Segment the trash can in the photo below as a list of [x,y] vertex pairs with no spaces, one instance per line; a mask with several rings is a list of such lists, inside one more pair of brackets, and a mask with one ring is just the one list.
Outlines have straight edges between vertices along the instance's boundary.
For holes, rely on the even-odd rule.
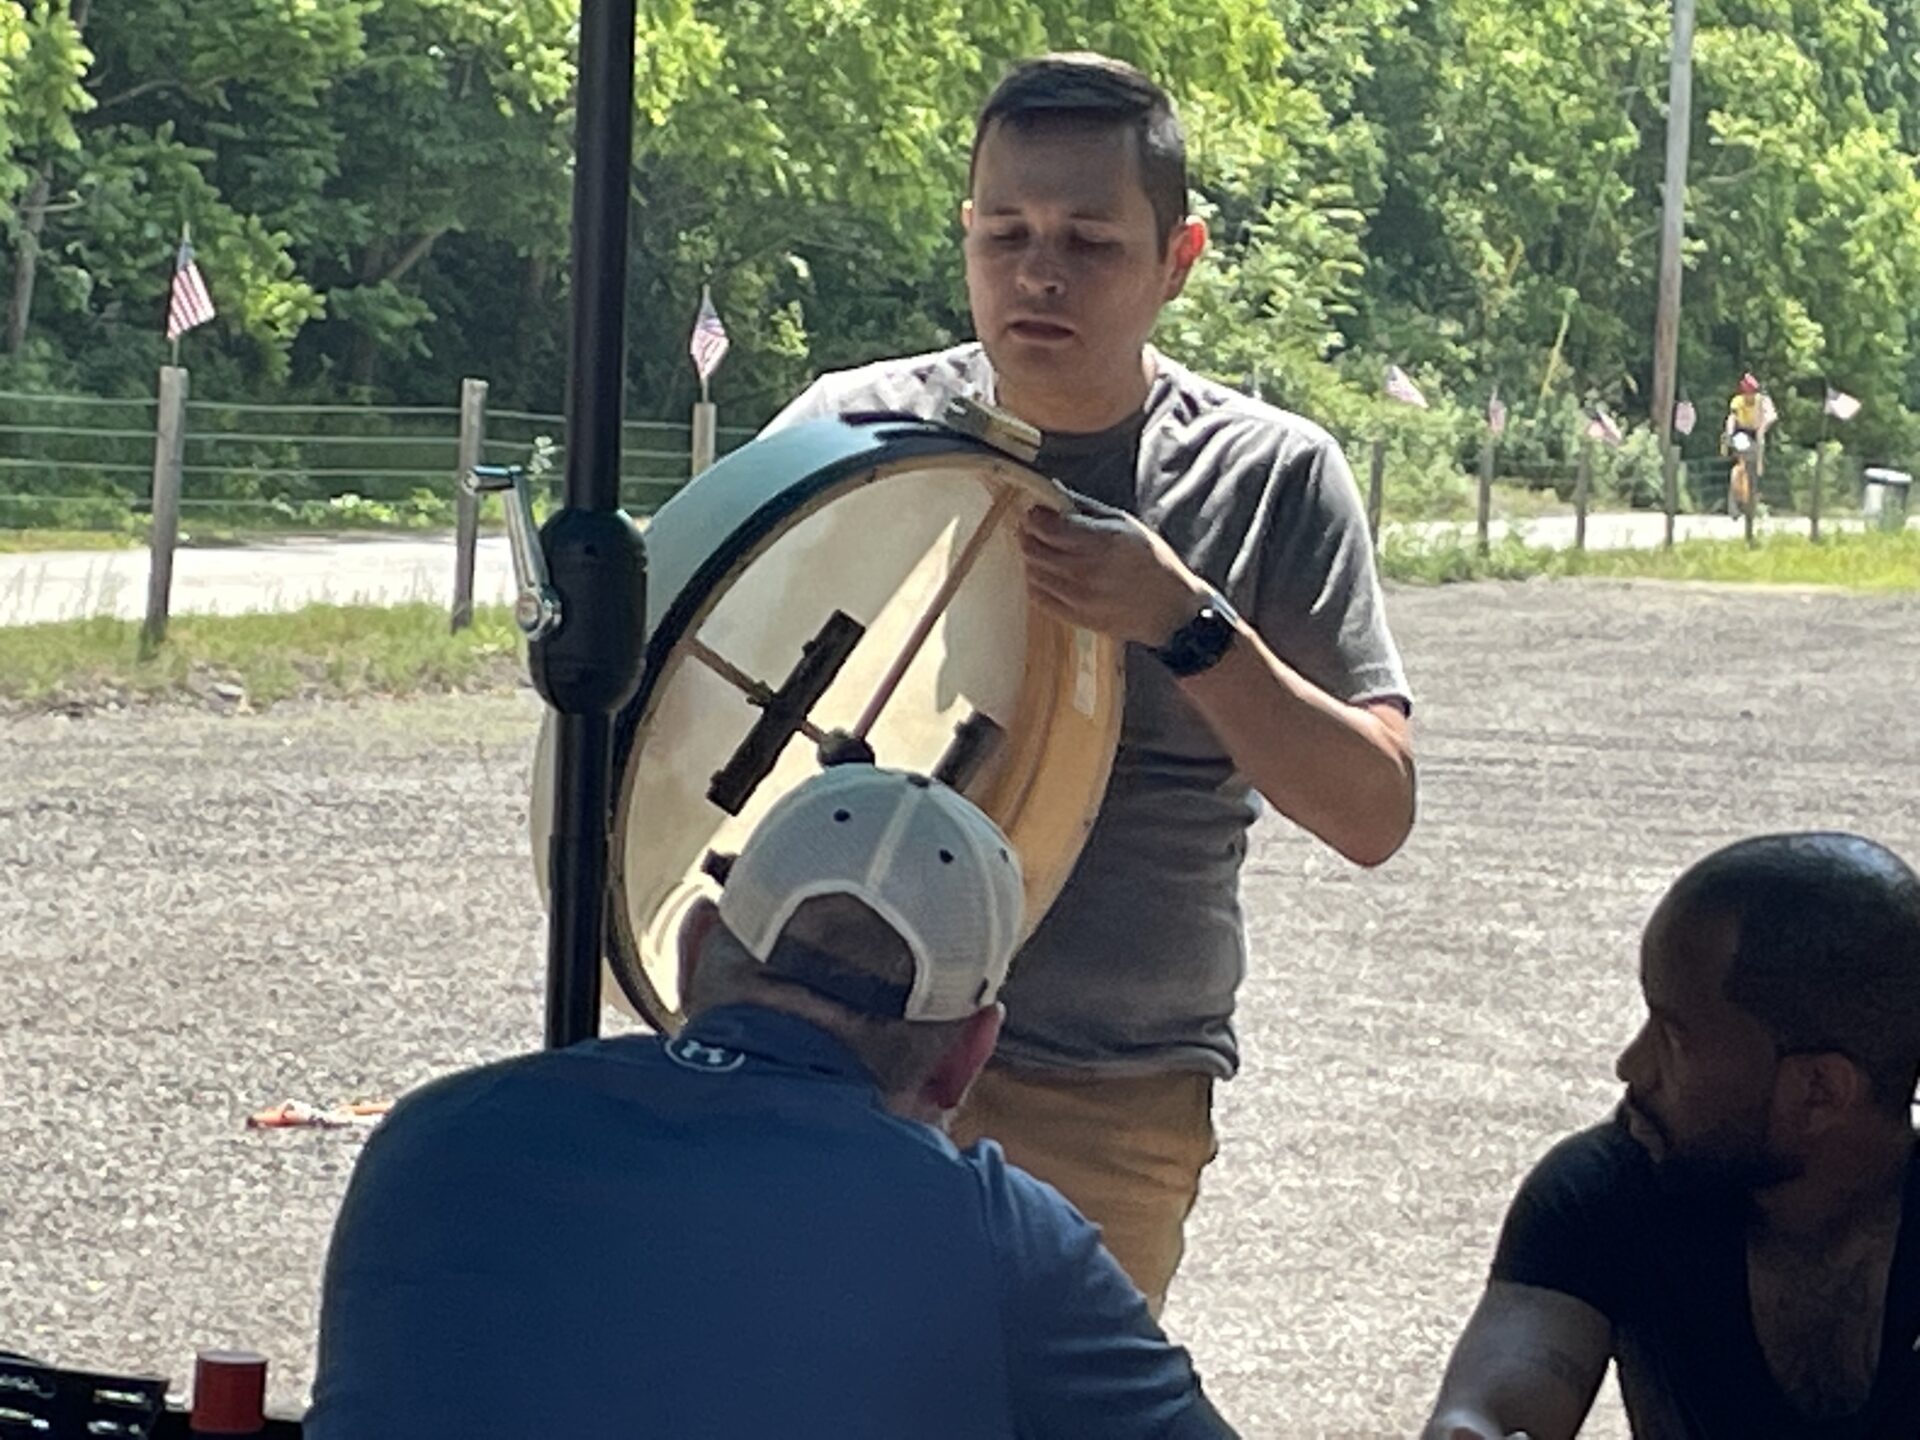
[[1900,531],[1905,527],[1913,478],[1910,473],[1879,467],[1868,467],[1863,472],[1862,515],[1870,525],[1886,531]]

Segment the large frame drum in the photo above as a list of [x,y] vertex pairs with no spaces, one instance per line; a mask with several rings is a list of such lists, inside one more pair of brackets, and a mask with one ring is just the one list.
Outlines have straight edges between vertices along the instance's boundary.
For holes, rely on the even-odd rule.
[[[1118,643],[1029,607],[1018,540],[1020,516],[1033,505],[1070,510],[1067,492],[1005,452],[942,425],[892,416],[807,422],[746,444],[691,481],[656,513],[646,533],[649,567],[646,663],[639,689],[616,725],[607,960],[614,1001],[665,1032],[681,1025],[676,942],[681,921],[772,804],[829,760],[869,754],[883,766],[946,774],[1009,835],[1025,870],[1029,932],[1069,877],[1106,789],[1123,711],[1123,656]],[[550,720],[541,731],[532,805],[533,853],[545,897],[554,740]]]

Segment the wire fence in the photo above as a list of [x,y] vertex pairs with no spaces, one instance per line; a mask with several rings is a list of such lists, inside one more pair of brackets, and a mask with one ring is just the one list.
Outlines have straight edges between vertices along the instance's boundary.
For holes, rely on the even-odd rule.
[[[272,405],[212,399],[186,402],[180,509],[189,534],[263,530],[436,529],[454,525],[462,413],[459,406]],[[139,531],[150,508],[158,418],[156,398],[0,392],[0,528]],[[1502,525],[1573,510],[1583,452],[1589,469],[1587,503],[1595,510],[1665,509],[1665,481],[1656,447],[1583,445],[1572,436],[1558,454],[1542,456],[1537,447],[1496,448],[1491,520]],[[1468,518],[1474,514],[1478,465],[1472,456],[1423,457],[1393,449],[1386,460],[1380,504],[1386,521]],[[1807,515],[1817,473],[1826,513],[1857,511],[1865,489],[1860,458],[1841,452],[1820,471],[1812,447],[1770,444],[1758,498],[1763,514]],[[636,514],[656,509],[691,473],[690,425],[633,420],[623,429],[622,500]],[[565,471],[564,416],[488,406],[477,452],[489,464],[540,464],[546,504],[557,502]],[[1697,449],[1680,463],[1676,500],[1680,513],[1725,513],[1730,462]],[[722,455],[753,437],[750,428],[720,426],[714,450]],[[1355,469],[1365,468],[1356,444]]]
[[[461,436],[460,407],[269,405],[212,399],[186,402],[180,507],[187,526],[213,530],[442,528],[454,525]],[[0,528],[137,531],[150,507],[158,421],[157,400],[0,391]],[[691,428],[684,424],[634,420],[622,428],[622,501],[637,514],[652,511],[686,480],[691,468]],[[557,502],[565,473],[565,419],[557,414],[489,408],[479,454],[490,464],[524,464],[543,456],[546,502]],[[724,453],[751,438],[752,430],[722,426],[717,428],[716,452]]]
[[[1596,448],[1593,478],[1595,500],[1610,509],[1662,509],[1664,478],[1656,456],[1618,455]],[[1758,496],[1763,508],[1780,514],[1803,515],[1809,512],[1818,451],[1812,446],[1772,445],[1767,449]],[[1681,511],[1706,514],[1724,510],[1733,462],[1730,458],[1696,455],[1681,458],[1677,476]],[[1578,471],[1577,456],[1564,460],[1497,461],[1496,480],[1508,488],[1532,491],[1545,503],[1553,499],[1571,505]],[[1842,512],[1857,508],[1863,484],[1863,461],[1843,452],[1830,461],[1821,479],[1823,511]]]

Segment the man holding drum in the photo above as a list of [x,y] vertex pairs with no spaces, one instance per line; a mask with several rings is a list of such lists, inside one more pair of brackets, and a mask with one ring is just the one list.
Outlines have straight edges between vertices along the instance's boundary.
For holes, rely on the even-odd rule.
[[1231,1012],[1246,958],[1238,878],[1259,796],[1352,861],[1371,866],[1390,858],[1411,829],[1415,805],[1408,682],[1386,624],[1365,517],[1345,457],[1323,428],[1205,380],[1147,345],[1161,309],[1179,294],[1208,237],[1187,211],[1184,137],[1166,94],[1136,69],[1104,57],[1073,53],[1018,64],[989,97],[976,127],[962,249],[978,343],[822,377],[769,427],[840,413],[897,409],[935,418],[955,396],[985,401],[1037,427],[1044,437],[1036,466],[1089,502],[1073,517],[1033,510],[1022,538],[1032,599],[1077,624],[1130,642],[1124,735],[1101,812],[1071,881],[1014,963],[1000,1048],[956,1123],[956,1138],[995,1137],[1012,1161],[1054,1184],[1102,1229],[1107,1244],[1158,1313],[1182,1252],[1185,1221],[1214,1148],[1211,1089],[1239,1065]]
[[1058,1194],[1011,1167],[991,1144],[959,1152],[941,1131],[994,1045],[1002,1016],[996,996],[1023,924],[1022,868],[996,825],[960,795],[920,776],[855,763],[831,768],[780,798],[723,871],[719,903],[702,900],[678,931],[688,1024],[677,1036],[625,1035],[521,1057],[445,1078],[405,1098],[368,1143],[341,1209],[327,1265],[310,1437],[577,1437],[631,1434],[807,1440],[998,1440],[1040,1436],[1231,1440],[1181,1348],[1170,1344],[1093,1230]]

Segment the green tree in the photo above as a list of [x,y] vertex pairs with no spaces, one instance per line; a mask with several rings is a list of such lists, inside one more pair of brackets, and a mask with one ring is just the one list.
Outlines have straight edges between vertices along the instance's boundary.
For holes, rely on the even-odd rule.
[[1804,442],[1814,437],[1827,380],[1861,397],[1868,405],[1853,433],[1875,444],[1899,444],[1907,423],[1903,407],[1915,360],[1912,325],[1920,266],[1920,186],[1913,154],[1901,147],[1912,113],[1875,104],[1872,81],[1886,73],[1889,18],[1866,0],[1757,0],[1714,5],[1704,13],[1697,53],[1700,155],[1692,173],[1687,355],[1726,384],[1741,365],[1762,374],[1782,406],[1785,428]]
[[[173,253],[183,225],[192,224],[227,335],[241,344],[236,363],[284,374],[287,346],[302,323],[319,313],[318,295],[296,274],[291,234],[251,192],[260,177],[324,144],[300,127],[333,77],[359,60],[361,0],[323,6],[254,0],[152,0],[138,7],[91,8],[90,0],[39,6],[55,57],[39,73],[84,75],[82,94],[40,105],[41,129],[17,149],[34,176],[12,232],[14,317],[8,352],[19,360],[37,323],[51,334],[47,352],[62,356],[67,373],[108,389],[130,384],[156,360]],[[269,110],[284,122],[264,131],[235,126],[227,118],[250,107]],[[53,125],[65,103],[66,126]]]
[[0,0],[0,109],[0,216],[5,216],[5,237],[14,257],[5,343],[7,355],[18,355],[24,345],[49,202],[54,159],[80,149],[74,118],[93,106],[81,80],[92,58],[81,39],[79,23],[64,5],[38,0],[29,7],[15,0]]
[[1134,60],[1163,79],[1192,111],[1216,116],[1202,162],[1228,176],[1278,147],[1298,91],[1279,72],[1285,40],[1272,12],[1255,0],[1219,0],[1179,7],[1168,0],[1113,0],[1097,5],[1015,0],[994,8],[905,0],[741,0],[725,5],[662,0],[647,7],[641,33],[632,324],[635,390],[650,413],[681,415],[695,388],[684,347],[701,283],[710,279],[724,315],[741,320],[723,384],[729,404],[753,419],[769,413],[819,368],[947,342],[967,329],[959,282],[957,218],[975,109],[1008,61],[1052,46],[1100,48]]
[[[480,358],[511,394],[533,370],[555,371],[559,282],[567,253],[574,5],[560,0],[386,0],[364,18],[364,59],[332,86],[321,111],[336,137],[321,184],[291,187],[281,203],[305,208],[297,229],[301,267],[327,297],[328,319],[308,335],[303,359],[359,394],[442,400]],[[477,307],[463,299],[468,290],[483,292]]]
[[1384,45],[1361,105],[1380,127],[1388,162],[1386,189],[1368,234],[1369,283],[1356,338],[1383,352],[1437,368],[1463,389],[1483,389],[1498,381],[1512,398],[1564,388],[1620,401],[1641,351],[1650,312],[1658,179],[1660,106],[1664,83],[1665,5],[1652,0],[1593,7],[1574,0],[1451,0],[1422,7]]

